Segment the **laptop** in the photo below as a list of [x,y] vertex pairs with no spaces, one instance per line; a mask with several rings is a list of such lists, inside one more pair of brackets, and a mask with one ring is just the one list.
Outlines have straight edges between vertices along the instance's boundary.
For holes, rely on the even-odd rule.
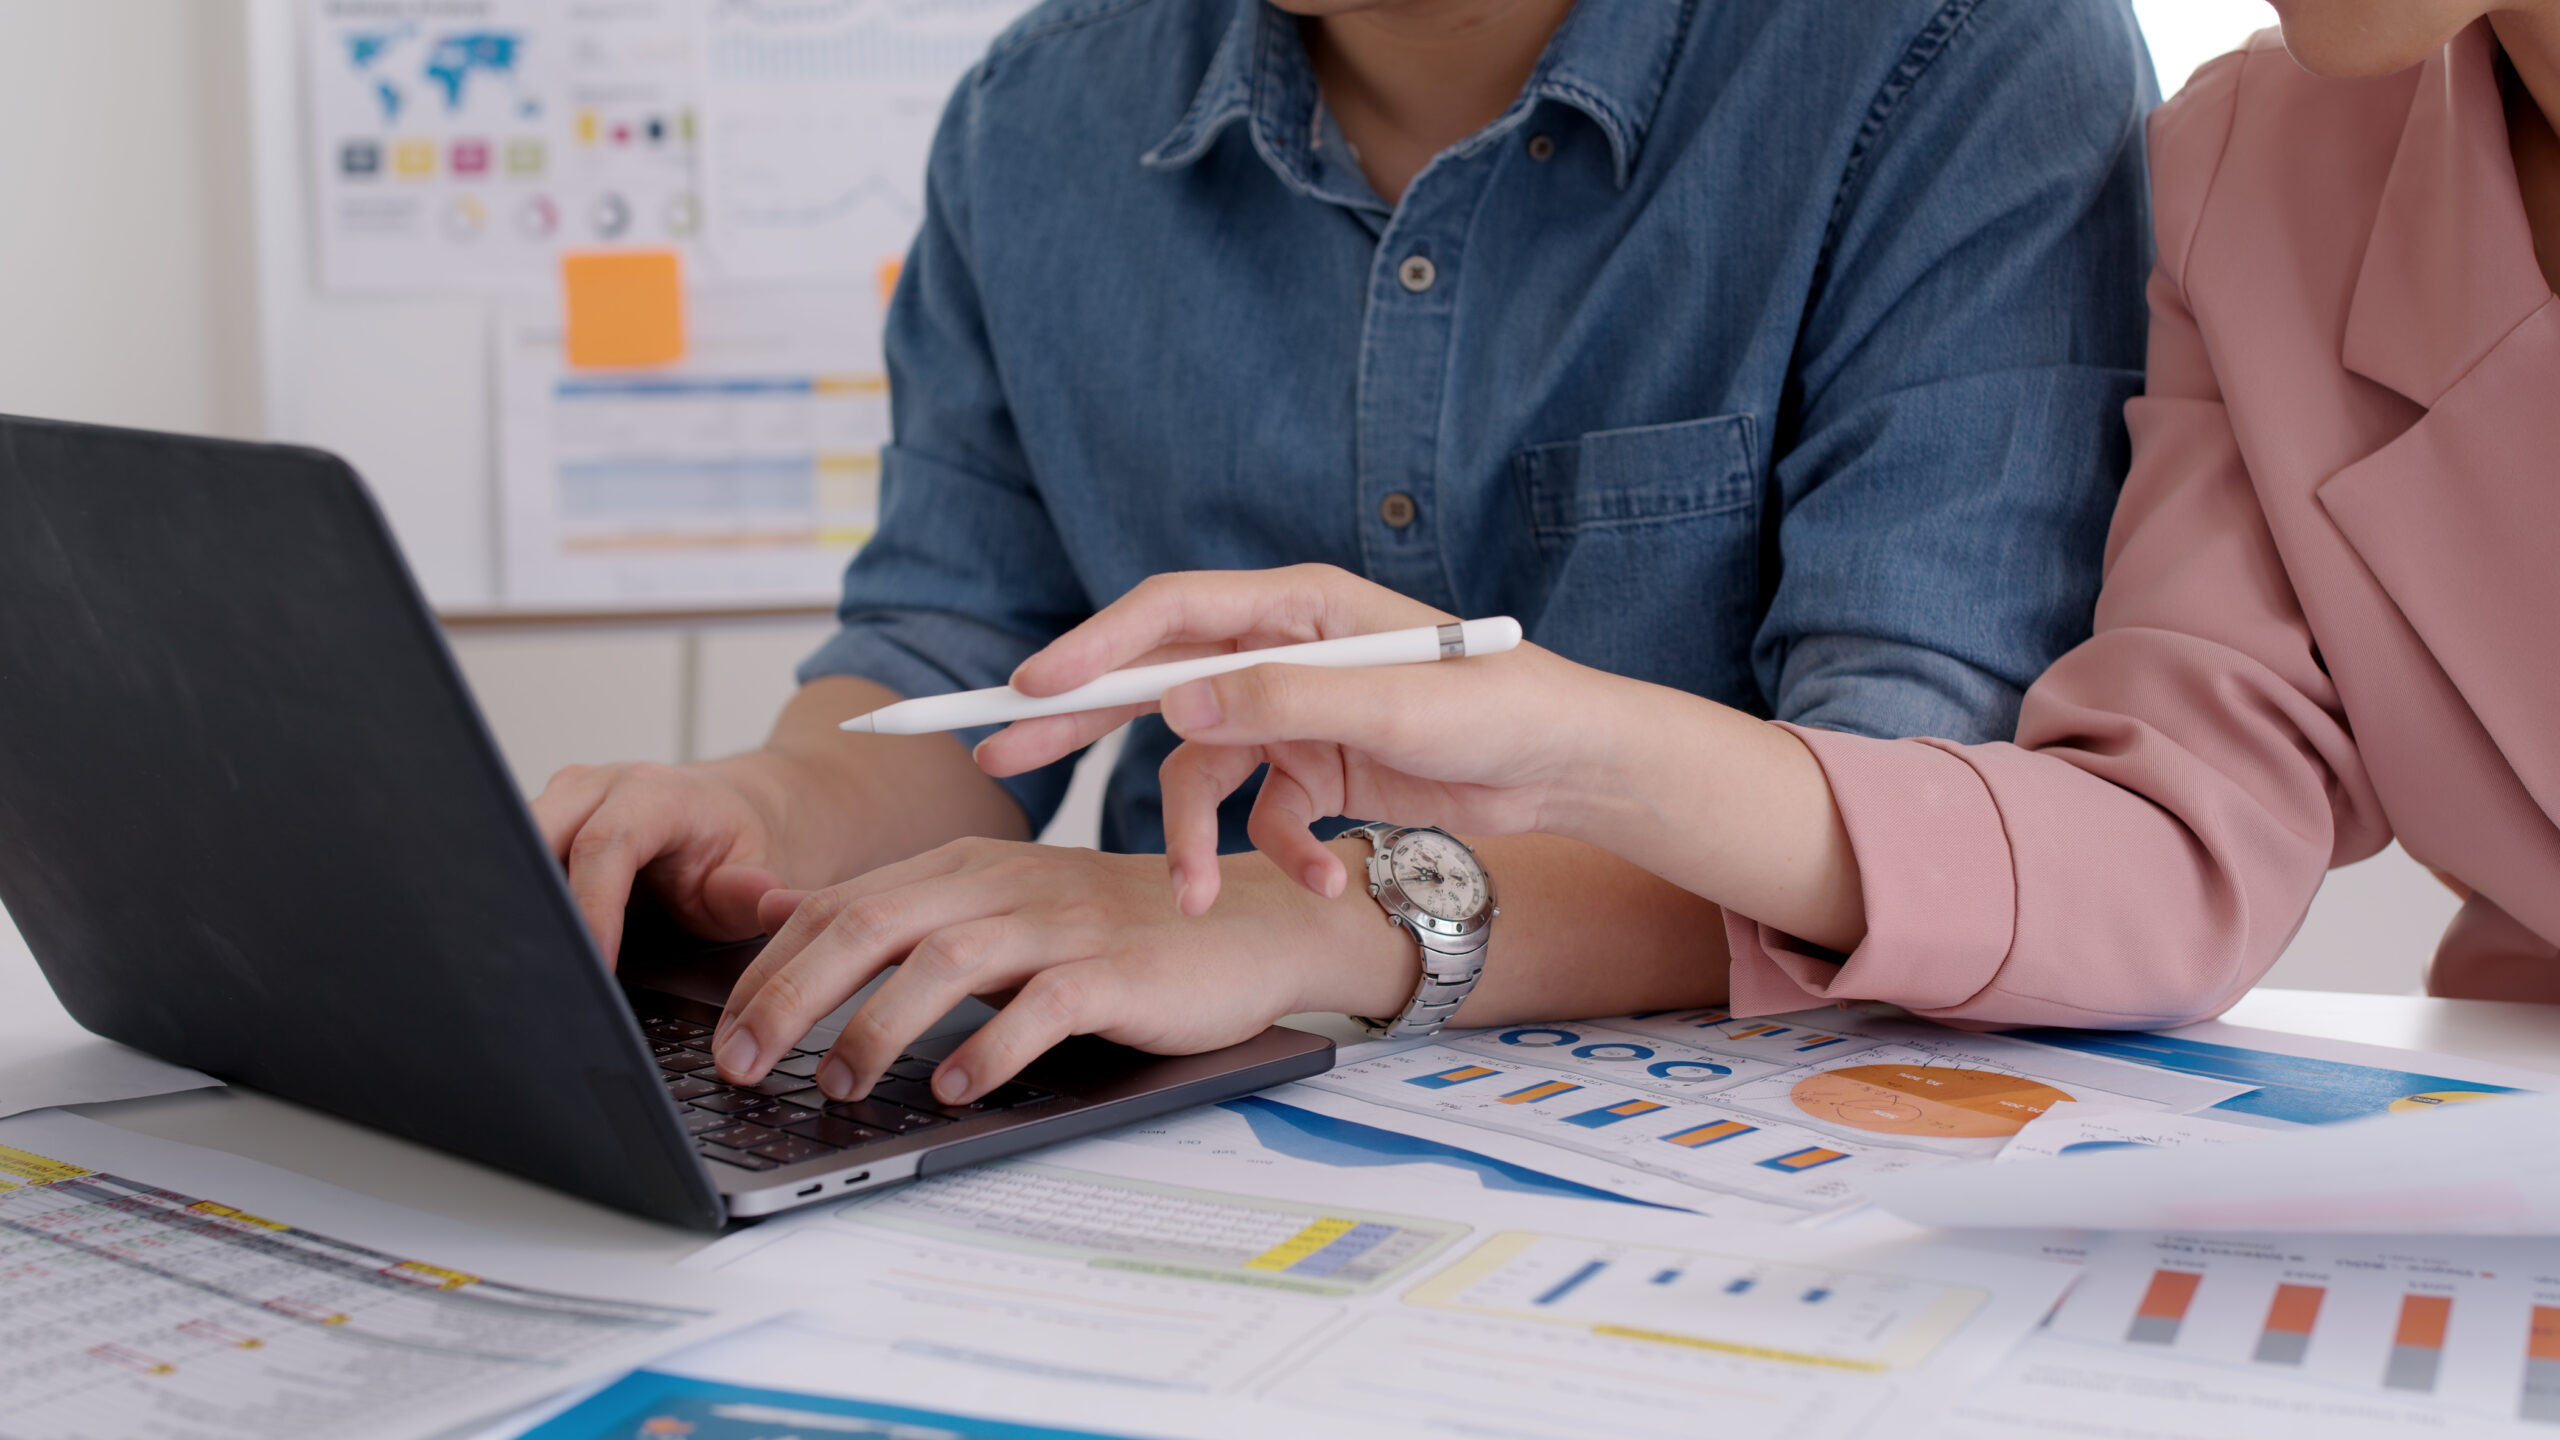
[[598,952],[371,497],[346,463],[319,451],[0,417],[0,898],[68,1012],[87,1028],[147,1053],[646,1216],[701,1229],[933,1174],[1327,1070],[1331,1042],[1282,1027],[1205,1055],[1160,1058],[1083,1036],[1051,1050],[1014,1082],[969,1107],[939,1104],[924,1077],[988,1011],[971,1001],[920,1042],[866,1101],[831,1103],[810,1080],[834,1027],[824,1025],[756,1087],[723,1085],[700,1044],[755,946],[705,946],[642,914],[618,974]]

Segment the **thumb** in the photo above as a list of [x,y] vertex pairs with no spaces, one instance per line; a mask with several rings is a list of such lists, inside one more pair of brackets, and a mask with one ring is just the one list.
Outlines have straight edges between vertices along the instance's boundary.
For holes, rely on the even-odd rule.
[[701,881],[700,908],[717,933],[705,938],[731,940],[763,933],[758,926],[759,899],[780,886],[779,876],[757,865],[728,864],[712,869]]
[[780,888],[767,890],[759,899],[756,906],[758,932],[768,935],[777,934],[798,910],[811,892]]

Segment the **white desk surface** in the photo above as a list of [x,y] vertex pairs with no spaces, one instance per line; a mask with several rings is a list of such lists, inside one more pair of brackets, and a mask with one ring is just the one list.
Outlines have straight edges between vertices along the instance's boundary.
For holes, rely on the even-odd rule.
[[[707,1237],[634,1218],[509,1175],[274,1098],[238,1089],[212,1089],[155,1098],[73,1107],[90,1117],[150,1135],[215,1148],[530,1241],[608,1256],[673,1263],[709,1242]],[[2223,1017],[2228,1023],[2393,1047],[2424,1050],[2560,1073],[2560,1007],[2331,992],[2259,990]],[[0,980],[25,1003],[35,996],[50,999],[15,933],[0,919]],[[1347,1043],[1362,1037],[1342,1016],[1293,1016],[1289,1022]]]

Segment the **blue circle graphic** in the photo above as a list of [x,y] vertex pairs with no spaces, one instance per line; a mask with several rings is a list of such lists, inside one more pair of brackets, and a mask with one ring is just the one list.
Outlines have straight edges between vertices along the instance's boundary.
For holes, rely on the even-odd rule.
[[1623,1042],[1599,1042],[1575,1048],[1571,1053],[1579,1058],[1603,1061],[1634,1061],[1650,1058],[1655,1052],[1651,1047]]
[[1729,1075],[1733,1073],[1730,1067],[1703,1061],[1687,1060],[1664,1060],[1647,1066],[1647,1073],[1658,1078],[1675,1081],[1693,1081]]
[[1543,1047],[1573,1045],[1581,1039],[1578,1033],[1560,1029],[1531,1027],[1504,1032],[1499,1038],[1504,1044]]

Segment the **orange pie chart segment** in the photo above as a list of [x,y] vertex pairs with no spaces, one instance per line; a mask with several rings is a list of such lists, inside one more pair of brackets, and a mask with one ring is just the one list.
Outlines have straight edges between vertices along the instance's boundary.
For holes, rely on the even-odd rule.
[[1871,1132],[1941,1138],[2000,1138],[2014,1135],[2053,1104],[2072,1101],[2074,1096],[2049,1085],[2011,1074],[1952,1067],[1886,1064],[1847,1067],[1811,1075],[1795,1085],[1790,1097],[1803,1112],[1821,1120]]

